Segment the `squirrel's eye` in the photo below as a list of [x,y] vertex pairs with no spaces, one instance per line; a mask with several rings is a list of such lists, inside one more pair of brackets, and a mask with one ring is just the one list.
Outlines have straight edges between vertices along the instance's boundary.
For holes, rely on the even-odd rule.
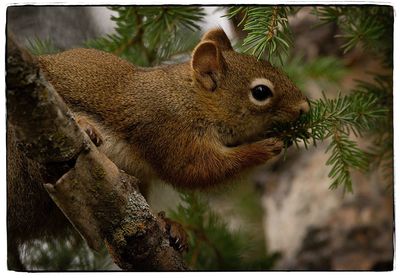
[[253,99],[252,101],[259,105],[261,105],[265,104],[268,99],[273,96],[272,90],[267,86],[265,85],[257,85],[251,89],[251,96]]
[[263,101],[270,97],[272,97],[272,91],[265,85],[258,85],[252,89],[252,96],[258,101]]
[[269,80],[265,78],[256,78],[251,82],[250,87],[249,98],[252,103],[258,106],[263,106],[269,103],[270,103],[270,99],[273,97],[275,92],[273,83]]

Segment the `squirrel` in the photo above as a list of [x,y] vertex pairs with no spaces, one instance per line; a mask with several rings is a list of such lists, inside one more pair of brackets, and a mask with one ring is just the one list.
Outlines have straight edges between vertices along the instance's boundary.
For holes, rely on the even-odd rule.
[[[266,138],[273,125],[294,121],[310,109],[307,99],[285,74],[266,61],[258,60],[255,57],[235,52],[223,29],[212,29],[205,34],[193,51],[190,62],[147,68],[138,67],[112,54],[92,49],[73,49],[58,54],[38,56],[39,64],[46,78],[61,96],[75,115],[77,123],[87,132],[101,152],[105,153],[119,168],[147,183],[157,177],[175,186],[188,189],[205,189],[214,187],[234,177],[242,171],[261,164],[279,154],[283,147],[282,141],[276,138]],[[39,234],[41,229],[50,226],[57,230],[61,229],[62,215],[41,186],[40,177],[27,171],[38,172],[40,167],[17,151],[10,131],[8,135],[8,163],[9,167],[8,198],[8,221],[9,235],[13,234],[20,241],[30,238],[29,234]]]

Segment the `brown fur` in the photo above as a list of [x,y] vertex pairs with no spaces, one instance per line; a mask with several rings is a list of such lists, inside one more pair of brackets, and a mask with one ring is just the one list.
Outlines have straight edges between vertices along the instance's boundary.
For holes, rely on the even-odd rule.
[[[250,167],[263,163],[278,153],[282,147],[282,143],[274,139],[259,139],[275,123],[295,120],[306,106],[305,98],[285,75],[265,61],[258,61],[253,57],[234,52],[223,30],[217,29],[207,33],[194,51],[192,61],[180,64],[147,69],[137,67],[111,54],[91,49],[75,49],[58,54],[39,57],[39,62],[49,81],[76,114],[78,120],[93,126],[101,136],[100,150],[109,156],[120,168],[144,181],[158,177],[174,185],[189,188],[209,188],[230,178]],[[42,188],[40,177],[27,177],[14,172],[22,165],[14,165],[19,158],[13,145],[9,144],[9,177],[9,220],[18,222],[22,212],[38,210],[46,211],[46,218],[52,217],[52,211],[57,211]],[[257,106],[249,101],[250,84],[254,78],[267,78],[273,83],[275,90],[273,98],[266,106]],[[33,215],[19,221],[28,224]],[[13,182],[13,174],[18,176],[19,182]],[[39,224],[36,220],[31,225]],[[16,210],[21,212],[17,217]]]
[[[107,138],[104,147],[100,147],[119,167],[144,179],[150,180],[155,175],[162,178],[175,185],[186,187],[202,187],[216,184],[244,169],[266,161],[271,157],[270,144],[258,144],[256,149],[255,144],[241,144],[245,142],[253,142],[275,122],[286,122],[296,119],[306,99],[285,75],[265,61],[258,61],[253,57],[236,53],[232,50],[224,32],[218,29],[209,32],[195,49],[192,62],[149,69],[138,68],[113,55],[90,49],[76,49],[53,55],[40,57],[39,61],[46,74],[48,79],[67,102],[72,109],[100,129],[113,144],[107,144]],[[272,81],[275,87],[276,95],[268,106],[259,107],[251,103],[248,98],[250,82],[257,77],[265,77]],[[135,168],[139,162],[145,168],[138,172]],[[230,145],[240,145],[234,148],[226,148]],[[263,156],[255,162],[253,158]],[[119,147],[113,148],[118,141]]]

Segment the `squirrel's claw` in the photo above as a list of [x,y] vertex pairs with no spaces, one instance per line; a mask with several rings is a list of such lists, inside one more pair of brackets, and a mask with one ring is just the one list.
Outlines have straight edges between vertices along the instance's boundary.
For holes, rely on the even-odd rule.
[[83,118],[78,118],[77,121],[78,125],[84,130],[91,140],[96,146],[100,146],[102,143],[103,142],[102,137],[96,128],[86,120]]
[[188,237],[186,232],[183,228],[181,224],[166,217],[165,216],[165,211],[164,213],[163,211],[158,213],[158,218],[160,222],[161,227],[163,227],[164,231],[168,234],[170,246],[171,246],[176,250],[180,252],[188,251]]

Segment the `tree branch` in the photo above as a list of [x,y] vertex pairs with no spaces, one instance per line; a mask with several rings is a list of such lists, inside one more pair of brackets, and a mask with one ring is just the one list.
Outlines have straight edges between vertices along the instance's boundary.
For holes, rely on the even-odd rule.
[[84,132],[79,128],[70,110],[52,86],[45,79],[41,72],[36,59],[25,50],[16,45],[13,39],[9,37],[7,41],[7,110],[8,120],[15,130],[19,146],[24,150],[29,157],[45,165],[53,174],[44,186],[52,198],[91,247],[96,250],[105,242],[111,255],[118,266],[125,270],[183,270],[187,269],[179,252],[175,251],[169,244],[168,236],[160,220],[151,213],[148,205],[138,190],[139,180],[119,170],[115,164],[99,151]]

